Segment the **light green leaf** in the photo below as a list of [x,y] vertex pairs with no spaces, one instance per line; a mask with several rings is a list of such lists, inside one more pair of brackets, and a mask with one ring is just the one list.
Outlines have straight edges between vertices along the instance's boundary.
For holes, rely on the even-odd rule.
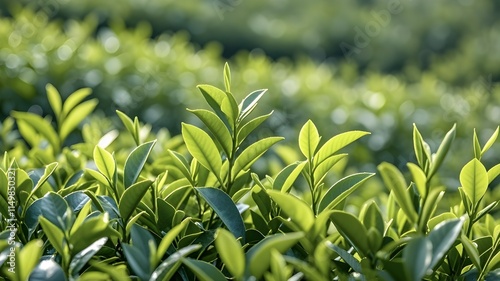
[[280,190],[284,193],[288,193],[297,178],[300,174],[307,163],[306,160],[302,162],[296,162],[289,165],[282,169],[278,174],[274,180],[273,185],[273,190]]
[[155,140],[143,144],[134,149],[127,158],[125,162],[124,171],[124,186],[126,189],[136,182],[152,150],[152,149],[156,142]]
[[333,210],[330,217],[332,221],[341,235],[352,245],[361,256],[367,256],[370,251],[367,234],[367,229],[363,225],[356,217],[349,213],[342,211]]
[[248,136],[254,130],[271,116],[273,112],[271,112],[265,115],[259,116],[251,120],[246,123],[238,130],[237,135],[237,146],[241,145],[241,144]]
[[21,280],[27,280],[33,270],[39,262],[42,256],[43,252],[43,243],[40,239],[32,240],[25,245],[19,253],[17,265],[18,265],[17,271],[17,276],[19,276]]
[[236,158],[235,163],[232,169],[232,174],[236,175],[240,172],[246,170],[262,155],[273,145],[278,142],[284,139],[283,137],[269,137],[260,140],[254,143],[249,146]]
[[313,172],[314,178],[316,182],[316,186],[317,186],[322,183],[328,172],[338,163],[342,160],[343,160],[349,155],[346,153],[342,153],[344,154],[340,154],[334,155],[328,158],[320,164],[314,167],[313,168]]
[[412,202],[409,194],[407,191],[407,185],[405,180],[401,172],[393,165],[387,162],[383,162],[377,167],[380,173],[386,186],[392,191],[394,195],[396,200],[401,208],[408,218],[410,222],[415,223],[417,220],[417,215]]
[[299,147],[304,156],[308,159],[312,158],[320,141],[320,137],[317,128],[311,120],[308,120],[301,129],[299,133]]
[[93,155],[94,161],[96,165],[99,170],[107,179],[110,183],[113,181],[115,172],[116,170],[116,164],[114,159],[111,153],[110,153],[104,149],[98,146],[97,145],[94,149]]
[[246,117],[254,110],[257,105],[257,104],[264,94],[266,93],[267,89],[260,89],[262,90],[258,90],[254,91],[244,98],[240,104],[239,105],[240,114],[239,121],[243,120]]
[[345,250],[334,244],[328,241],[326,241],[327,248],[331,249],[341,257],[355,272],[361,273],[362,271],[362,267],[359,261]]
[[231,92],[231,75],[230,68],[227,62],[226,62],[224,66],[223,77],[224,75],[224,83],[226,91],[227,92]]
[[58,162],[54,162],[47,165],[44,171],[44,173],[40,178],[30,193],[27,199],[26,200],[27,203],[29,200],[36,192],[48,179],[54,172],[58,166],[59,164]]
[[243,221],[239,212],[235,204],[228,195],[224,192],[218,189],[206,187],[196,187],[196,189],[205,200],[213,209],[223,222],[231,233],[236,237],[240,238],[241,236],[243,244],[245,241],[245,232],[246,230]]
[[60,118],[62,109],[62,102],[61,97],[58,91],[53,85],[47,83],[46,88],[47,96],[49,103],[55,114],[58,119]]
[[499,134],[500,127],[497,127],[497,129],[495,131],[486,143],[482,150],[481,151],[481,155],[482,155],[487,151],[489,150],[496,140]]
[[421,281],[426,274],[432,259],[432,245],[430,241],[423,237],[418,237],[411,240],[406,246],[403,251],[403,263],[407,278],[411,281]]
[[57,252],[61,254],[62,257],[69,259],[69,251],[65,245],[65,240],[63,231],[44,217],[40,215],[39,222],[42,228],[45,235],[51,244]]
[[198,251],[203,245],[198,244],[194,244],[196,245],[191,245],[180,249],[176,252],[171,255],[156,268],[149,279],[149,281],[166,280],[171,280],[172,276],[176,273],[181,263],[182,258],[189,255],[194,252]]
[[80,104],[76,107],[66,116],[62,122],[59,133],[61,141],[65,140],[70,133],[79,125],[81,121],[85,119],[94,110],[98,103],[98,99],[93,99]]
[[236,123],[239,116],[239,110],[238,105],[232,94],[228,92],[225,92],[226,96],[223,100],[221,105],[221,109],[228,119],[231,128],[234,128]]
[[174,227],[169,231],[166,234],[162,239],[157,249],[156,253],[156,257],[154,265],[156,266],[162,259],[165,254],[172,243],[182,230],[184,230],[191,220],[190,219],[186,219]]
[[360,138],[371,133],[363,131],[350,131],[348,132],[342,133],[335,136],[328,140],[318,151],[315,156],[314,162],[316,166],[320,164],[327,159],[335,154],[339,150],[350,144]]
[[147,191],[150,186],[152,185],[153,181],[149,180],[143,180],[145,181],[138,182],[132,185],[127,189],[125,190],[120,199],[118,208],[123,221],[126,222],[135,211],[137,206]]
[[462,234],[460,240],[470,260],[475,267],[480,271],[481,271],[482,267],[480,259],[479,251],[473,243],[474,242],[470,241],[468,237]]
[[432,245],[432,258],[430,263],[428,267],[430,269],[434,268],[444,256],[448,253],[449,249],[453,246],[457,238],[460,234],[464,221],[460,219],[451,219],[440,223],[429,233],[428,238]]
[[427,181],[425,173],[419,166],[412,163],[407,163],[407,166],[412,175],[413,181],[414,182],[421,197],[425,198],[427,195],[427,190],[426,183]]
[[478,203],[487,191],[488,183],[488,175],[486,170],[482,163],[478,159],[474,158],[463,167],[460,174],[460,182],[463,188],[464,193],[465,193],[474,206]]
[[229,124],[227,118],[225,114],[222,110],[222,105],[223,101],[226,97],[226,93],[220,89],[211,85],[198,85],[197,88],[198,88],[209,105],[214,111],[218,117],[222,120],[229,130],[232,130],[232,128]]
[[83,88],[74,92],[68,97],[64,103],[63,108],[63,115],[66,116],[68,115],[70,111],[71,111],[88,96],[91,94],[92,90],[89,88]]
[[222,281],[227,279],[215,266],[204,261],[188,258],[182,258],[182,262],[192,271],[193,271],[199,280],[204,281],[213,281],[220,280]]
[[431,177],[435,174],[442,163],[455,137],[456,131],[456,124],[454,124],[452,128],[448,131],[440,145],[431,163],[428,179],[433,178]]
[[[24,112],[14,112],[10,114],[18,121],[24,121],[26,125],[27,125],[33,130],[47,139],[48,142],[50,143],[54,150],[58,151],[60,147],[60,143],[57,134],[48,121],[37,115],[32,113]],[[28,137],[23,135],[26,139]]]
[[232,274],[234,278],[238,279],[242,278],[245,270],[245,258],[242,246],[229,231],[221,228],[217,230],[215,242],[216,249],[219,254],[222,261],[226,266],[228,271]]
[[136,144],[137,145],[141,144],[140,143],[139,137],[135,130],[133,121],[124,113],[118,110],[116,110],[116,112],[118,116],[121,120],[127,130],[132,136]]
[[202,165],[214,174],[219,180],[221,183],[220,177],[220,173],[222,166],[222,162],[221,157],[217,148],[215,144],[208,134],[202,130],[192,125],[182,123],[182,135],[188,150],[195,159]]
[[481,160],[482,153],[481,152],[481,148],[477,135],[476,131],[474,128],[473,139],[473,143],[474,157],[479,160]]
[[305,202],[290,194],[283,193],[279,191],[273,190],[268,190],[267,193],[277,204],[290,218],[292,223],[297,225],[306,233],[310,230],[314,223],[314,214],[310,207]]
[[496,178],[500,175],[500,164],[497,164],[488,170],[487,174],[488,180],[488,184],[489,184]]
[[232,154],[232,139],[230,133],[220,118],[212,112],[207,110],[199,109],[197,110],[187,110],[196,115],[207,127],[214,136],[223,149],[226,154],[230,157]]
[[346,198],[366,181],[370,178],[376,174],[373,173],[357,173],[343,178],[338,181],[329,188],[323,196],[320,201],[317,208],[318,214],[325,210],[330,210],[334,208]]
[[253,275],[258,281],[268,269],[271,257],[271,253],[273,249],[283,253],[299,241],[305,235],[301,232],[296,232],[292,233],[280,234],[271,235],[266,237],[258,243],[253,246],[246,254],[246,260],[247,264],[246,269],[246,275],[248,276]]
[[122,238],[119,232],[113,228],[110,222],[108,213],[104,213],[97,216],[94,216],[86,219],[77,229],[73,228],[70,234],[69,243],[72,245],[71,250],[71,257],[82,251],[98,240],[105,237],[110,238]]
[[427,171],[427,167],[429,159],[431,159],[429,147],[428,146],[423,139],[414,122],[413,127],[413,142],[415,154],[419,165],[425,171]]

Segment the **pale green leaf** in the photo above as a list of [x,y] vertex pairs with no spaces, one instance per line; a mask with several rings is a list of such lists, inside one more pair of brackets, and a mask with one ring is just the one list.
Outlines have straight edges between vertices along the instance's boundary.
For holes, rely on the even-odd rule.
[[421,197],[425,198],[427,195],[427,186],[426,188],[427,179],[425,173],[419,166],[412,163],[407,163],[407,166],[412,175],[413,182],[414,182]]
[[215,243],[216,249],[219,254],[222,261],[226,266],[228,271],[237,279],[242,278],[245,270],[245,258],[242,246],[235,238],[230,232],[224,229],[218,229],[216,236]]
[[207,127],[221,146],[226,154],[230,157],[232,154],[232,139],[230,133],[220,118],[212,112],[207,110],[199,109],[197,110],[187,110],[196,115]]
[[114,159],[111,153],[110,153],[104,149],[98,146],[97,145],[94,149],[93,155],[94,161],[99,171],[107,178],[109,182],[112,182],[113,180],[116,168],[116,164]]
[[70,133],[88,116],[89,116],[98,104],[98,99],[93,99],[82,103],[77,106],[66,116],[62,122],[59,133],[61,141],[65,140]]
[[488,140],[485,145],[482,149],[481,151],[481,155],[482,155],[487,151],[489,150],[496,140],[499,134],[500,127],[497,127],[497,128],[492,135]]
[[182,123],[182,135],[188,150],[195,159],[202,165],[215,175],[219,179],[222,166],[222,160],[218,150],[215,144],[208,134],[202,130],[192,125]]
[[477,204],[479,202],[486,192],[488,187],[488,175],[486,170],[482,163],[478,159],[474,158],[463,167],[460,173],[460,182],[462,186],[464,192],[471,201],[473,205]]
[[91,94],[92,90],[89,88],[82,88],[72,93],[65,101],[63,107],[63,115],[66,116],[80,103],[88,96]]
[[442,163],[445,157],[448,152],[455,137],[456,131],[456,124],[454,124],[452,128],[448,131],[440,145],[431,163],[428,179],[433,178],[431,177],[435,174]]
[[308,159],[311,159],[315,153],[318,145],[320,141],[320,137],[317,128],[311,120],[308,120],[301,129],[299,133],[299,147],[304,156]]
[[339,150],[350,144],[360,138],[371,133],[362,131],[350,131],[348,132],[342,133],[335,136],[328,140],[317,152],[315,156],[314,162],[316,166],[320,164],[328,158],[332,156]]
[[232,174],[236,175],[240,172],[246,170],[262,155],[273,145],[278,142],[284,139],[283,137],[269,137],[260,140],[252,144],[248,147],[236,158],[235,163],[232,169]]
[[53,85],[47,83],[46,88],[47,96],[49,103],[59,121],[59,117],[60,118],[62,111],[62,102],[61,97],[58,91]]
[[239,105],[240,115],[239,119],[240,121],[244,119],[246,117],[254,110],[262,96],[266,93],[267,89],[260,89],[262,90],[258,90],[254,91],[245,97]]
[[268,190],[267,193],[277,204],[288,217],[289,215],[291,222],[299,226],[301,230],[307,233],[310,230],[314,223],[314,214],[311,208],[305,202],[298,198],[290,194],[283,193],[279,191],[273,190]]

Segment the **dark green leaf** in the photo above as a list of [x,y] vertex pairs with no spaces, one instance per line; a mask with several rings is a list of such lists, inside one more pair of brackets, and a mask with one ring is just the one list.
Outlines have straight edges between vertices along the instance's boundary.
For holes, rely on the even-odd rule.
[[104,245],[108,239],[107,237],[103,237],[94,242],[86,248],[75,255],[72,259],[69,268],[70,273],[73,277],[77,276],[79,272],[87,263]]
[[406,246],[403,251],[403,263],[407,278],[411,281],[421,281],[423,277],[427,274],[427,271],[430,266],[432,258],[432,245],[430,241],[423,237],[419,237],[411,240]]
[[181,263],[181,259],[186,256],[194,252],[198,251],[201,247],[201,245],[190,245],[179,250],[171,255],[156,268],[149,279],[149,281],[166,280],[171,280],[172,276],[176,273]]
[[434,268],[438,263],[446,254],[453,245],[461,232],[462,226],[464,222],[460,219],[452,219],[440,223],[429,233],[428,238],[432,245],[432,257],[431,261],[429,265],[429,269]]
[[243,221],[239,212],[235,204],[227,194],[222,191],[218,189],[206,187],[197,187],[195,188],[206,201],[213,209],[216,213],[221,219],[228,229],[235,237],[240,238],[241,236],[243,244],[245,241],[245,227]]
[[351,214],[347,213],[343,211],[336,211],[335,209],[330,217],[332,221],[341,235],[354,247],[361,256],[367,256],[370,251],[370,248],[368,243],[367,230],[361,223],[358,219]]
[[58,280],[62,281],[67,280],[63,270],[59,264],[51,259],[46,260],[42,260],[35,268],[31,273],[29,277],[29,281],[39,281],[54,280]]
[[129,155],[125,163],[124,170],[124,185],[126,189],[136,182],[152,150],[152,149],[156,142],[155,140],[143,144],[134,149]]

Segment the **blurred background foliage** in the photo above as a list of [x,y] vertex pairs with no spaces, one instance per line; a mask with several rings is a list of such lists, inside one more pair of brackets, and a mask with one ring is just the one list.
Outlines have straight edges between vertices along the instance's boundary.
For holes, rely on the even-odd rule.
[[[225,60],[230,63],[233,75],[233,91],[239,99],[257,88],[269,88],[260,113],[275,112],[263,134],[284,135],[290,145],[295,145],[298,130],[308,119],[312,119],[325,139],[344,131],[358,129],[370,131],[371,135],[352,148],[350,164],[360,170],[373,170],[380,161],[389,161],[401,166],[412,157],[412,123],[416,124],[434,151],[447,130],[457,122],[457,137],[447,162],[449,167],[459,167],[469,159],[473,128],[478,128],[479,139],[484,143],[498,125],[500,118],[500,20],[500,2],[492,0],[422,1],[398,0],[318,1],[312,2],[293,0],[206,0],[202,1],[144,0],[123,0],[119,2],[63,0],[35,1],[0,1],[0,119],[5,120],[12,110],[27,110],[44,115],[51,113],[45,97],[45,84],[52,83],[66,96],[80,87],[90,87],[99,100],[97,120],[107,117],[116,119],[114,112],[116,108],[153,126],[154,131],[165,127],[174,135],[180,132],[180,121],[199,122],[184,109],[204,105],[195,85],[206,83],[222,86],[221,72]],[[2,136],[1,149],[6,150],[12,145],[11,138]],[[489,153],[484,160],[498,161],[498,153]],[[448,170],[457,179],[458,168]],[[80,136],[76,135],[67,142],[75,142]]]

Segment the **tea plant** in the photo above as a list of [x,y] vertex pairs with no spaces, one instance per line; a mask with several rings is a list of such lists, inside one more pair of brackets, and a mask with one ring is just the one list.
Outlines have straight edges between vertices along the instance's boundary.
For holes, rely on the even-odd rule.
[[[473,135],[473,159],[464,165],[459,174],[460,187],[442,186],[439,169],[445,161],[456,134],[456,126],[452,126],[434,154],[415,125],[413,131],[415,163],[408,163],[408,174],[389,163],[378,164],[382,184],[373,173],[360,172],[348,175],[335,174],[335,167],[349,156],[341,150],[370,133],[363,131],[351,131],[338,134],[324,141],[313,121],[309,120],[302,126],[297,139],[296,153],[303,159],[283,166],[277,173],[260,174],[252,168],[257,162],[270,162],[269,152],[284,138],[270,135],[252,143],[249,138],[273,113],[255,116],[254,110],[265,96],[266,90],[253,91],[238,103],[231,91],[231,74],[227,64],[224,69],[224,90],[207,84],[197,88],[210,109],[187,109],[204,124],[200,127],[183,122],[181,135],[172,137],[164,132],[152,133],[148,125],[117,111],[125,131],[106,126],[106,118],[91,124],[86,119],[98,103],[95,99],[84,101],[91,93],[88,89],[79,90],[63,101],[55,88],[47,85],[47,97],[54,113],[54,119],[25,112],[12,112],[12,119],[3,120],[2,139],[9,139],[11,148],[2,157],[0,177],[0,226],[0,277],[4,280],[352,280],[495,280],[500,274],[500,228],[494,214],[499,201],[489,188],[500,173],[500,164],[487,169],[481,160],[498,138],[499,128],[482,146],[476,131]],[[358,213],[346,207],[346,201],[367,189],[378,185],[386,186],[388,193],[363,203]],[[85,142],[69,145],[67,136],[81,131]],[[453,200],[453,194],[459,194],[459,200]]]

